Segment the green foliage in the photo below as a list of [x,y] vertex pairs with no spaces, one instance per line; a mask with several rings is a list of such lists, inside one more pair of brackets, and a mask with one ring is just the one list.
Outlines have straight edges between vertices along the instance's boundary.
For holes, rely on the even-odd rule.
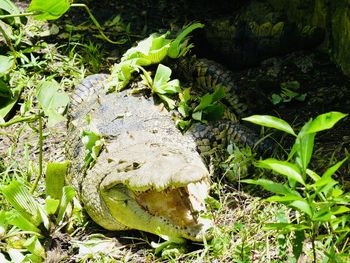
[[72,1],[66,0],[32,0],[29,6],[27,11],[29,12],[33,12],[35,13],[34,17],[39,20],[55,20],[59,18],[66,12],[69,10]]
[[304,101],[306,97],[306,94],[301,94],[296,91],[300,88],[300,83],[297,81],[291,81],[289,82],[285,82],[281,84],[281,90],[280,94],[272,94],[270,101],[271,99],[271,101],[274,105],[282,103],[285,103],[289,102],[294,99],[298,101]]
[[[253,179],[242,180],[242,182],[253,184],[260,185],[267,190],[275,194],[267,199],[268,201],[279,202],[298,212],[301,216],[296,220],[290,222],[267,224],[265,228],[283,231],[295,232],[294,255],[298,258],[302,251],[302,245],[306,237],[310,237],[312,243],[313,255],[313,261],[316,262],[316,253],[315,242],[322,238],[321,230],[323,229],[331,236],[331,241],[328,246],[331,249],[337,248],[344,239],[343,234],[350,232],[350,228],[345,222],[350,219],[349,209],[347,206],[350,202],[350,198],[349,194],[342,191],[336,180],[332,178],[334,174],[347,159],[347,157],[330,167],[321,176],[309,168],[309,164],[312,157],[314,142],[314,138],[317,132],[332,128],[336,123],[348,115],[338,112],[330,112],[321,115],[305,124],[298,134],[284,121],[275,117],[269,116],[253,116],[244,119],[254,123],[284,131],[296,137],[295,142],[290,153],[287,161],[282,161],[271,158],[257,161],[256,166],[262,168],[268,169],[287,178],[287,183],[274,182],[267,179],[263,179],[251,180]],[[325,257],[328,254],[324,252]]]
[[182,93],[179,94],[180,100],[178,108],[179,113],[182,115],[183,119],[177,121],[177,125],[182,131],[186,131],[191,125],[193,120],[202,122],[203,123],[207,123],[207,121],[221,119],[224,114],[225,110],[225,106],[219,101],[226,96],[224,88],[219,85],[215,87],[214,93],[208,94],[203,95],[205,96],[199,97],[191,96],[189,89],[185,89]]
[[48,118],[48,123],[49,127],[53,126],[57,123],[66,119],[62,115],[65,111],[69,101],[69,97],[64,91],[60,90],[59,84],[53,80],[50,81],[44,81],[40,86],[37,93],[37,98],[39,103],[45,114]]
[[[17,236],[23,240],[22,245],[28,251],[25,255],[14,250],[12,255],[9,248],[8,252],[11,258],[16,255],[19,257],[28,257],[35,258],[37,262],[41,262],[45,257],[45,251],[40,241],[41,238],[50,236],[55,231],[57,227],[62,225],[69,210],[67,208],[71,203],[75,195],[74,189],[70,186],[65,186],[63,184],[67,168],[67,162],[63,163],[49,163],[46,172],[46,198],[44,204],[38,202],[30,192],[24,183],[14,180],[7,185],[1,186],[1,191],[7,200],[14,208],[9,211],[0,211],[1,216],[0,225],[1,238],[8,239],[9,246],[11,247],[10,237],[13,233],[7,237],[8,227],[13,226],[19,229]],[[27,231],[29,235],[24,232],[20,231]],[[68,217],[73,215],[69,213]]]
[[150,88],[153,94],[157,94],[157,96],[165,102],[170,109],[174,109],[175,105],[175,101],[168,96],[173,95],[178,93],[181,91],[179,79],[170,80],[171,72],[172,72],[170,68],[161,64],[159,64],[156,71],[154,79],[152,80],[148,72],[142,69],[144,74],[141,76]]
[[104,143],[102,136],[96,133],[91,131],[87,131],[83,130],[81,134],[81,138],[83,143],[85,147],[86,154],[85,159],[85,166],[87,167],[96,160],[101,150]]
[[[175,39],[166,38],[169,36],[170,32],[160,35],[155,33],[150,35],[149,37],[139,42],[135,47],[131,48],[123,55],[120,63],[114,65],[111,72],[112,78],[110,81],[110,85],[119,91],[126,87],[132,77],[132,73],[142,71],[147,79],[147,83],[152,83],[149,74],[145,73],[146,71],[143,67],[154,64],[158,64],[164,60],[168,56],[172,58],[177,58],[186,54],[186,52],[193,46],[188,44],[187,35],[197,28],[205,26],[199,23],[197,23],[184,27]],[[165,70],[161,69],[160,75],[163,75]]]

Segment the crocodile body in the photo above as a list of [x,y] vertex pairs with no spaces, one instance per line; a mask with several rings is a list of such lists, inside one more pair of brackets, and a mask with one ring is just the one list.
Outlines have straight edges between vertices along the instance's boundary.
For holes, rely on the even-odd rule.
[[[77,88],[71,99],[72,103],[70,112],[69,135],[67,151],[68,157],[72,161],[69,180],[78,191],[82,202],[91,218],[103,227],[111,230],[138,229],[174,239],[184,238],[197,241],[210,237],[209,230],[213,224],[210,220],[200,216],[205,211],[205,200],[208,196],[209,186],[209,177],[208,164],[202,158],[214,147],[224,147],[232,141],[244,143],[253,147],[259,139],[256,134],[234,120],[228,119],[206,124],[194,124],[186,134],[182,134],[175,126],[172,113],[167,111],[152,95],[140,93],[134,93],[132,88],[118,93],[107,93],[106,86],[108,75],[99,74],[87,77]],[[228,92],[227,101],[233,105],[234,116],[245,111],[244,104],[238,104],[237,97],[230,72],[213,62],[205,60],[196,60],[191,66],[181,63],[182,70],[177,70],[178,74],[187,73],[183,77],[194,82],[194,86],[207,92],[220,82]],[[104,143],[103,149],[92,166],[87,168],[85,162],[85,149],[80,137],[81,131],[92,131],[102,136]],[[139,89],[142,82],[133,83]],[[270,146],[263,144],[259,146],[265,148]]]

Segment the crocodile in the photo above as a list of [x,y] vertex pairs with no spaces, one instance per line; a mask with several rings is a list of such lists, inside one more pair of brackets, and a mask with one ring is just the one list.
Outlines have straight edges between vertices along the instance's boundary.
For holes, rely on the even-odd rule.
[[[260,139],[256,134],[237,122],[228,119],[204,124],[200,123],[194,124],[190,130],[183,134],[175,127],[173,116],[154,96],[134,91],[133,87],[117,93],[107,93],[109,75],[103,74],[87,76],[76,88],[71,98],[67,145],[67,154],[71,164],[68,180],[76,189],[87,212],[94,221],[104,228],[111,230],[137,229],[158,235],[166,239],[202,241],[211,237],[212,221],[205,216],[206,210],[205,201],[209,194],[210,179],[209,164],[205,154],[214,147],[225,146],[231,141],[238,141],[253,146]],[[201,59],[191,71],[192,78],[201,79],[201,87],[220,81],[233,92],[232,76],[219,67],[215,72],[216,63]],[[93,165],[87,168],[85,161],[85,148],[80,136],[82,130],[95,132],[103,137],[104,145]],[[141,82],[135,82],[130,86],[136,86],[140,91]],[[238,111],[244,107],[236,107]]]

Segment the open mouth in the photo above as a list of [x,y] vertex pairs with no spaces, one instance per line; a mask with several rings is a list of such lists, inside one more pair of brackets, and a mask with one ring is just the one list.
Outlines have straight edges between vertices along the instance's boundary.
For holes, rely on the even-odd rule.
[[103,189],[103,199],[108,208],[111,215],[121,223],[131,229],[137,229],[156,234],[166,238],[174,240],[184,238],[196,241],[201,241],[205,238],[209,238],[208,230],[212,225],[211,220],[200,216],[205,210],[205,199],[208,195],[209,184],[206,179],[186,185],[174,188],[169,188],[159,191],[151,189],[144,191],[133,191],[123,184],[119,184],[107,189]]
[[191,184],[183,187],[167,189],[160,191],[149,190],[145,192],[138,193],[134,193],[136,202],[146,211],[150,214],[154,216],[166,218],[168,220],[173,224],[182,228],[189,227],[193,227],[199,224],[199,215],[205,211],[205,201],[207,189],[206,189],[205,185],[198,184]]

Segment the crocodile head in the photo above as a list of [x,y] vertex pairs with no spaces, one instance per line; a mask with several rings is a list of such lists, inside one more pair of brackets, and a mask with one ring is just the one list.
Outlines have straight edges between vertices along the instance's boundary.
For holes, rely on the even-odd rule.
[[[136,229],[156,234],[166,239],[177,240],[184,238],[196,241],[201,241],[205,238],[209,238],[209,230],[212,221],[201,216],[205,210],[205,200],[208,196],[209,184],[209,175],[206,167],[197,152],[179,148],[179,146],[170,142],[165,144],[146,136],[144,132],[129,132],[119,136],[117,141],[111,141],[106,144],[106,148],[100,155],[93,167],[88,171],[83,184],[82,195],[86,210],[93,219],[104,228],[112,230],[129,229]],[[99,193],[98,197],[94,198],[92,192]],[[100,182],[93,181],[100,177]]]

